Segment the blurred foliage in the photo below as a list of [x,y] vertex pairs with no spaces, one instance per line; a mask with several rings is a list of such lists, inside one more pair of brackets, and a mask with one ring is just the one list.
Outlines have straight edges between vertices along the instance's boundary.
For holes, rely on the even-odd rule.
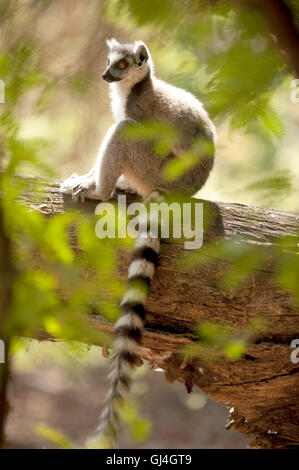
[[179,140],[180,136],[179,130],[176,127],[169,124],[155,121],[142,121],[144,122],[128,124],[123,131],[124,138],[129,140],[133,140],[147,142],[151,142],[154,144],[154,148],[156,155],[162,157],[166,157],[170,153],[171,149],[176,143]]
[[215,362],[221,358],[224,358],[231,361],[235,361],[242,358],[245,354],[248,347],[253,341],[261,330],[265,325],[265,320],[262,318],[256,318],[248,322],[244,327],[242,331],[234,331],[230,328],[224,325],[217,324],[211,321],[203,321],[198,327],[196,331],[198,342],[186,348],[185,351],[188,355],[200,357],[203,363]]
[[43,423],[39,423],[41,424],[37,424],[34,428],[35,433],[49,441],[57,446],[57,448],[62,449],[71,449],[76,447],[69,441],[69,440],[66,436],[59,431]]
[[137,442],[141,442],[145,441],[148,437],[150,433],[152,427],[150,421],[144,418],[141,418],[139,414],[139,410],[137,402],[132,400],[122,403],[120,410],[120,417],[124,423],[126,423],[129,429],[131,435],[133,439]]
[[[120,311],[115,307],[124,288],[114,275],[115,263],[115,245],[127,246],[126,241],[119,240],[111,241],[98,239],[94,230],[96,220],[94,216],[79,216],[75,211],[47,218],[37,211],[33,211],[18,203],[19,196],[26,188],[26,184],[15,179],[14,174],[24,170],[25,165],[39,173],[53,174],[53,165],[44,159],[44,150],[48,142],[40,139],[25,139],[20,136],[21,122],[18,108],[29,92],[38,91],[39,98],[31,109],[32,113],[40,106],[41,99],[56,87],[54,76],[42,70],[40,45],[26,24],[7,41],[7,35],[19,20],[24,20],[14,8],[17,2],[6,2],[6,17],[2,17],[3,27],[1,38],[0,75],[5,84],[5,104],[1,105],[0,116],[1,138],[0,142],[1,174],[0,173],[1,205],[5,234],[11,241],[11,262],[14,274],[11,280],[12,290],[12,299],[5,327],[5,334],[12,336],[21,332],[26,335],[33,336],[36,329],[43,327],[52,337],[69,340],[81,338],[88,343],[105,344],[110,338],[90,327],[86,321],[86,314],[99,310],[108,320],[115,320]],[[76,257],[71,245],[70,232],[75,230],[80,249],[86,251],[87,257]],[[42,14],[45,5],[27,2],[27,6],[33,9],[34,15]],[[94,281],[86,282],[82,277],[83,270],[88,268],[94,271]],[[46,431],[52,439],[61,440],[60,435]],[[73,79],[71,85],[78,88],[79,82]],[[61,285],[65,286],[64,298],[60,291]],[[24,17],[28,13],[25,6]],[[1,7],[5,9],[2,1]]]
[[[254,8],[237,8],[233,2],[225,1],[211,2],[203,0],[193,1],[179,0],[168,2],[159,2],[159,6],[139,0],[113,0],[108,3],[108,14],[123,27],[137,27],[149,34],[152,53],[167,80],[194,93],[202,99],[214,121],[221,127],[223,122],[229,123],[229,137],[243,133],[251,138],[247,142],[251,164],[241,161],[239,167],[243,165],[245,178],[239,168],[224,176],[224,185],[232,186],[231,175],[234,183],[240,177],[241,185],[237,185],[236,195],[253,193],[259,204],[270,207],[284,200],[292,201],[287,208],[293,210],[299,207],[297,161],[299,148],[297,136],[293,154],[294,167],[288,167],[288,162],[279,162],[279,149],[289,127],[294,124],[298,136],[299,115],[291,122],[281,114],[279,109],[287,106],[275,106],[275,98],[290,86],[289,73],[272,41],[265,21]],[[202,248],[207,259],[222,259],[228,262],[222,288],[230,290],[236,288],[248,279],[252,269],[261,269],[269,253],[264,247],[245,244],[237,240],[213,244]],[[299,273],[298,244],[299,236],[288,239],[277,239],[274,249],[274,262],[277,267],[277,280],[281,286],[292,293],[295,303],[299,301],[298,277]],[[206,356],[220,353],[233,360],[242,356],[253,337],[246,332],[245,337],[230,339],[231,334],[217,325],[208,327],[204,324],[199,327],[201,332],[199,349],[205,351]],[[179,176],[197,161],[197,153],[193,149],[188,154],[170,162],[164,175],[172,180]],[[135,130],[137,138],[141,133],[154,139],[156,148],[164,145],[165,131],[150,124],[143,129]],[[296,22],[299,17],[299,5],[295,2],[288,2]],[[290,87],[282,98],[290,102]],[[202,332],[207,329],[211,334],[207,341]],[[190,254],[191,264],[197,264],[198,260]],[[218,154],[223,144],[221,133]],[[290,104],[288,109],[294,108],[295,104]],[[255,144],[251,149],[254,138]],[[209,341],[213,347],[209,348]]]
[[[161,158],[166,157],[171,153],[173,148],[178,144],[182,136],[181,130],[171,124],[154,121],[141,121],[141,122],[129,124],[123,130],[123,136],[128,140],[148,142],[152,143],[156,155]],[[174,181],[198,163],[202,157],[213,156],[214,152],[214,145],[204,137],[201,136],[194,139],[190,150],[182,153],[177,157],[171,160],[165,164],[164,170],[162,175],[166,181]]]
[[[18,197],[26,188],[12,176],[19,172],[48,175],[69,173],[87,167],[94,158],[95,150],[109,123],[107,88],[98,82],[98,76],[103,69],[106,51],[103,39],[114,34],[125,42],[142,38],[148,42],[159,73],[165,80],[191,91],[203,101],[219,130],[219,142],[214,181],[207,190],[206,197],[230,198],[237,202],[255,202],[264,206],[293,210],[299,207],[296,190],[298,186],[297,164],[298,148],[298,107],[290,102],[290,75],[270,40],[266,25],[254,10],[237,8],[227,1],[185,0],[112,0],[99,2],[67,1],[0,0],[0,78],[5,84],[5,104],[0,104],[0,169],[1,204],[5,233],[11,241],[14,273],[12,280],[13,298],[6,328],[10,336],[22,331],[29,336],[42,326],[55,338],[71,340],[81,338],[88,343],[106,343],[109,339],[86,324],[86,313],[100,311],[110,322],[117,318],[119,310],[116,306],[124,288],[115,275],[116,246],[126,249],[130,246],[126,239],[98,239],[95,234],[96,218],[71,212],[47,218],[18,204]],[[238,335],[224,326],[209,324],[200,325],[197,332],[199,340],[191,352],[209,360],[225,357],[234,361],[242,357],[257,331],[256,325],[249,324]],[[263,265],[266,250],[233,241],[205,248],[213,256],[229,260],[228,270],[223,281],[223,288],[236,287],[248,277],[251,268]],[[278,240],[274,250],[278,282],[299,301],[299,267],[298,238]],[[163,158],[177,139],[176,129],[156,123],[146,123],[128,131],[127,137],[154,140],[157,154]],[[150,429],[149,423],[139,417],[137,405],[133,404],[123,408],[121,415],[136,440],[145,439]],[[174,160],[166,167],[165,176],[170,179],[177,178],[197,161],[200,142],[181,159]],[[62,434],[41,425],[37,430],[60,447],[73,446]],[[75,232],[84,257],[76,256],[71,247],[69,234]],[[82,274],[87,267],[94,272],[93,281],[86,282]],[[288,1],[298,23],[299,11],[298,2]],[[14,341],[12,351],[24,346]],[[61,295],[59,286],[64,286],[65,296]],[[36,266],[29,269],[32,259],[36,261]]]
[[[220,198],[229,197],[235,201],[246,202],[253,200],[260,205],[277,205],[289,210],[298,207],[298,176],[296,162],[298,151],[298,113],[292,117],[295,106],[290,101],[290,79],[288,71],[272,41],[266,24],[255,8],[238,8],[230,1],[182,0],[159,2],[159,6],[139,0],[110,0],[107,8],[109,17],[122,27],[130,31],[135,28],[149,38],[149,44],[159,72],[167,81],[191,91],[202,100],[217,125],[219,138],[215,172],[219,168],[214,185],[209,181],[201,193],[220,193]],[[255,191],[256,174],[260,179],[260,185],[264,180],[267,191]],[[180,173],[181,160],[172,164],[171,174]],[[290,2],[295,19],[299,14],[299,8],[296,2]],[[285,189],[278,191],[274,180],[283,182]],[[226,165],[218,161],[222,156],[226,157]],[[238,139],[236,148],[231,144],[234,139]],[[292,155],[286,154],[293,144]],[[286,115],[285,108],[292,112]]]
[[194,257],[191,252],[185,259],[186,266],[191,267],[197,265],[203,265],[207,263],[212,259],[217,259],[226,262],[226,268],[223,275],[221,286],[223,290],[228,292],[237,291],[239,286],[246,283],[250,278],[252,271],[257,271],[262,270],[267,260],[271,259],[271,261],[277,283],[284,289],[290,292],[295,305],[299,306],[299,288],[298,284],[299,272],[299,235],[291,237],[277,237],[272,246],[245,243],[235,237],[234,239],[213,243],[206,243],[201,249],[200,254],[203,255],[199,259]]
[[186,404],[188,408],[195,410],[199,410],[203,408],[205,405],[207,401],[207,399],[205,395],[203,393],[193,392],[194,393],[190,394],[186,400]]

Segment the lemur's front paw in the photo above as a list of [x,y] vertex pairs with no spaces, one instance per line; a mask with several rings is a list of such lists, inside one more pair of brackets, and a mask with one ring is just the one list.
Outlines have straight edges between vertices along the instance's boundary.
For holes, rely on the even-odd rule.
[[78,176],[75,172],[61,184],[60,188],[60,192],[71,195],[73,200],[80,200],[84,202],[86,198],[99,200],[99,196],[97,195],[95,182],[94,177],[88,175]]
[[96,185],[94,180],[93,179],[89,179],[89,180],[82,181],[78,184],[73,187],[72,196],[73,200],[81,200],[81,202],[84,202],[86,197],[90,196],[94,196],[90,198],[95,199],[94,194],[96,189]]
[[74,186],[78,181],[80,177],[79,176],[78,174],[74,173],[70,176],[70,177],[63,181],[60,186],[60,192],[64,193],[65,194],[72,194]]

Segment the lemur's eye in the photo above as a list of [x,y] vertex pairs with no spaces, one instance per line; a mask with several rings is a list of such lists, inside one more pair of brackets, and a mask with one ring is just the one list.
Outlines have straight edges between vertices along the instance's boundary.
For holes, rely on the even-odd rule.
[[125,69],[127,66],[127,62],[123,60],[121,60],[118,64],[118,68],[123,69]]

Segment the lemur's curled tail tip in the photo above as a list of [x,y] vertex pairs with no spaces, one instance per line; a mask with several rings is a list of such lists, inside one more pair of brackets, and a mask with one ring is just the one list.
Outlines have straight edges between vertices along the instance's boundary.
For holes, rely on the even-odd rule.
[[110,372],[108,378],[108,391],[104,403],[104,407],[99,419],[99,423],[94,434],[93,442],[98,442],[103,446],[113,446],[115,440],[118,421],[117,410],[118,402],[121,402],[130,389],[132,372],[134,366],[138,360],[137,352],[141,339],[145,316],[145,304],[149,295],[150,283],[154,275],[155,269],[157,265],[160,246],[160,240],[147,230],[137,238],[133,251],[133,258],[129,267],[128,276],[128,286],[124,296],[120,305],[122,313],[115,325],[115,338],[112,346],[113,351],[111,359]]

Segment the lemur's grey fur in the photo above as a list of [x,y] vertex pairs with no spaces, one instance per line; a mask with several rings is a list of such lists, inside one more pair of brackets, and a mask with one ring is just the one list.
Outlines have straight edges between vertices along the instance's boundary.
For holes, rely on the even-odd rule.
[[[213,165],[214,155],[201,156],[196,164],[182,176],[174,181],[165,181],[162,176],[163,167],[174,157],[179,157],[189,150],[199,136],[204,136],[214,150],[216,135],[214,126],[200,102],[191,94],[156,78],[150,54],[145,44],[139,41],[134,44],[120,44],[115,39],[107,40],[109,51],[107,68],[103,75],[103,79],[110,83],[110,92],[113,114],[116,122],[108,131],[100,147],[96,163],[88,174],[80,177],[76,173],[62,183],[61,190],[83,200],[87,197],[104,201],[109,200],[117,184],[124,178],[141,196],[146,197],[158,189],[191,195],[198,191],[206,181]],[[115,326],[115,338],[109,378],[110,384],[105,403],[96,432],[97,436],[113,436],[116,426],[115,399],[122,398],[130,385],[132,369],[137,358],[137,351],[141,336],[145,314],[145,304],[149,292],[148,288],[157,263],[160,246],[159,240],[147,232],[145,237],[138,238],[134,247],[133,260],[129,268],[128,281],[128,288],[121,303],[122,313]],[[175,126],[180,132],[180,138],[175,144],[166,158],[157,157],[150,142],[128,140],[123,137],[123,130],[127,124],[142,121],[158,121]],[[147,290],[136,288],[136,280],[145,283]]]

